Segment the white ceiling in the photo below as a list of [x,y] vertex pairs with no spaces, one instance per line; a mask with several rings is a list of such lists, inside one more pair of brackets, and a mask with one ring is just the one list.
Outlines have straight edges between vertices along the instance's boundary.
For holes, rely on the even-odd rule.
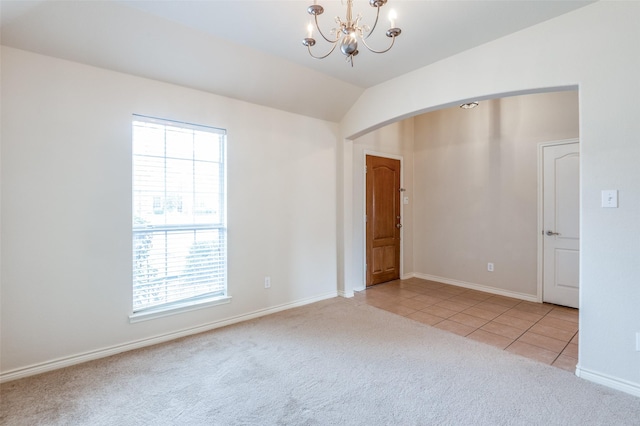
[[[361,47],[352,68],[337,50],[325,60],[311,59],[302,43],[310,17],[305,10],[312,0],[272,1],[268,0],[196,1],[83,0],[69,1],[47,0],[0,0],[1,41],[4,45],[181,85],[259,104],[332,121],[339,121],[365,89],[447,57],[584,6],[592,1],[554,0],[446,1],[391,0],[382,8],[379,26],[369,40],[370,45],[383,49],[390,40],[382,34],[389,25],[387,15],[393,8],[398,16],[396,25],[403,30],[393,48],[385,54],[374,54]],[[340,0],[320,0],[326,12],[318,18],[328,33],[336,16],[344,17],[345,8]],[[364,0],[354,0],[354,14],[362,13],[364,23],[373,24],[375,10]],[[330,49],[316,34],[318,55]]]

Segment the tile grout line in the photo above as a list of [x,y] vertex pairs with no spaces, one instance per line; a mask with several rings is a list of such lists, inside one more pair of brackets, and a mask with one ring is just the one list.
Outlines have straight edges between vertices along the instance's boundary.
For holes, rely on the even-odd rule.
[[[510,345],[505,348],[505,350],[509,347],[513,345],[513,343],[517,342],[521,337],[529,331],[537,324],[548,315],[548,313],[552,311],[551,310],[544,315],[540,319],[535,322],[528,328],[521,333]],[[560,354],[562,352],[560,352],[549,365],[552,365]],[[533,346],[539,347],[539,346],[531,344]],[[541,348],[547,350],[549,350],[545,348]],[[517,307],[520,303],[516,305]],[[525,342],[520,342],[523,343],[527,343]]]

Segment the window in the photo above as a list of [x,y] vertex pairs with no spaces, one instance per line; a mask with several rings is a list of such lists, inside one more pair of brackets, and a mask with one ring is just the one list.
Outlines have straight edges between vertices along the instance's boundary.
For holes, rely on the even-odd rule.
[[226,238],[226,132],[220,129],[133,115],[133,194],[133,314],[155,313],[223,300],[227,297]]

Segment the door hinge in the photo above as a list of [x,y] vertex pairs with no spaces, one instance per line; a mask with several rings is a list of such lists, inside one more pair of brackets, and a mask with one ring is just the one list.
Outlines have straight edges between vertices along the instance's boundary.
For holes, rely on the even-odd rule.
[[364,171],[366,174],[368,170],[366,164],[364,167]]

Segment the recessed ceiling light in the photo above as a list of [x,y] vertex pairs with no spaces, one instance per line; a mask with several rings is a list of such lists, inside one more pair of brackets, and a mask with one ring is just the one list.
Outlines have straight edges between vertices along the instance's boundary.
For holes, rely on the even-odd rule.
[[480,104],[476,101],[473,102],[467,103],[465,103],[460,105],[459,107],[463,109],[471,109],[476,107]]

